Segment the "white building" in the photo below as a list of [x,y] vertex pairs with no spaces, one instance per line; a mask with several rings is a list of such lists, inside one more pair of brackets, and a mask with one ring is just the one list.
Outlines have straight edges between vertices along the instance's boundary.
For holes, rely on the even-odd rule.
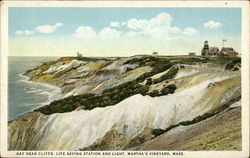
[[77,57],[82,57],[83,56],[82,53],[77,52]]

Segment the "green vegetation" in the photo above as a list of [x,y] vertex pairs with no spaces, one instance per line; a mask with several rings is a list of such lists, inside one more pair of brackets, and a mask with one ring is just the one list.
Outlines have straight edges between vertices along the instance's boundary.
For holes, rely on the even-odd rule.
[[[142,75],[135,80],[138,82],[143,82],[145,79],[150,77],[154,75],[167,70],[176,64],[176,62],[171,62],[169,59],[165,58],[158,58],[150,56],[146,56],[142,58],[131,59],[124,64],[137,64],[140,66],[149,66],[153,68],[154,69],[150,72],[146,73]],[[162,81],[167,79],[173,78],[174,76],[178,71],[176,68],[175,70],[171,70],[169,74],[168,72],[164,77],[163,75]],[[147,85],[149,85],[150,79],[147,81]],[[164,78],[165,76],[165,79]]]
[[160,92],[158,90],[154,90],[148,93],[148,95],[152,97],[160,96]]
[[178,88],[174,85],[176,84],[170,84],[172,85],[168,85],[168,86],[163,88],[161,91],[161,95],[166,95],[170,93],[171,94],[175,93],[173,92]]
[[[160,90],[154,90],[149,93],[149,85],[155,84],[174,78],[180,68],[175,64],[189,64],[205,63],[210,62],[212,63],[229,64],[225,67],[228,68],[233,67],[228,63],[236,64],[240,62],[240,58],[232,57],[184,57],[180,56],[170,57],[162,57],[146,56],[146,55],[139,58],[132,58],[123,64],[137,64],[140,66],[136,68],[139,68],[145,66],[149,66],[153,68],[150,72],[145,73],[136,78],[132,81],[127,82],[115,87],[108,89],[104,91],[99,95],[89,94],[84,94],[75,96],[71,96],[60,100],[54,101],[49,104],[35,110],[35,111],[39,111],[45,114],[61,113],[68,112],[75,110],[77,107],[82,106],[87,110],[93,109],[97,107],[103,107],[110,106],[116,104],[129,97],[136,94],[146,95],[150,95],[152,97],[170,94],[176,90],[176,85],[172,84],[165,87]],[[79,58],[74,58],[75,59],[86,61],[94,61],[105,60],[101,58],[95,58],[81,57]],[[48,62],[39,67],[41,73],[50,67],[49,66],[54,62]],[[167,73],[156,79],[149,78],[152,76],[165,71],[169,69]],[[62,59],[68,61],[73,60],[73,58],[67,58]],[[146,85],[140,84],[146,80]],[[105,59],[108,61],[114,60],[110,58]],[[32,73],[33,77],[36,77],[35,73]],[[107,65],[111,63],[113,62],[107,62]]]
[[241,63],[241,59],[239,58],[237,59],[235,59],[230,62],[227,64],[226,65],[225,69],[230,70],[231,70],[235,71],[239,69],[237,66],[238,65]]
[[[97,107],[103,107],[110,106],[116,104],[129,97],[136,94],[147,95],[154,96],[150,93],[148,93],[149,89],[149,86],[144,86],[135,81],[130,81],[110,89],[106,90],[102,93],[101,94],[96,96],[93,94],[87,93],[89,94],[84,94],[76,96],[72,96],[65,98],[61,100],[54,101],[49,104],[35,110],[35,111],[39,111],[45,114],[49,115],[55,113],[60,113],[69,112],[74,110],[78,107],[83,105],[84,109],[89,110],[93,109]],[[155,95],[156,96],[166,95],[170,93],[174,93],[175,88],[176,90],[176,85],[170,85],[166,87],[160,92]]]
[[139,58],[134,58],[125,62],[124,64],[138,64],[140,66],[144,66],[150,64],[150,62],[156,62],[157,60],[158,59],[152,56],[143,56]]
[[113,105],[118,103],[126,98],[127,98],[133,95],[138,94],[146,95],[149,89],[148,86],[144,86],[136,83],[137,82],[131,81],[126,83],[125,83],[116,87],[109,89],[105,91],[101,94],[97,96],[93,95],[95,94],[89,94],[91,93],[76,96],[72,96],[65,98],[64,99],[51,102],[50,105],[47,105],[37,109],[34,111],[39,111],[45,114],[61,113],[68,112],[75,110],[78,107],[83,105],[84,109],[89,110],[93,109],[97,107],[104,107]]
[[166,74],[163,75],[159,78],[153,80],[153,83],[156,84],[162,82],[162,81],[170,79],[175,77],[175,76],[178,72],[179,68],[174,66],[175,67],[173,67],[170,69],[169,70]]
[[213,56],[209,57],[203,56],[189,57],[185,56],[187,57],[179,56],[175,56],[171,58],[169,58],[169,60],[174,61],[174,60],[176,61],[180,64],[186,64],[191,65],[199,63],[211,63],[221,65],[225,65],[235,60],[235,62],[239,63],[241,62],[241,58],[239,57],[235,57],[231,56],[233,57],[225,56]]
[[[39,111],[45,114],[61,113],[68,112],[75,110],[77,107],[82,106],[87,110],[93,109],[97,107],[103,107],[110,106],[116,104],[125,99],[133,95],[137,94],[146,95],[151,95],[148,93],[149,89],[149,85],[141,85],[140,83],[149,77],[166,70],[173,66],[173,63],[171,63],[166,59],[159,59],[149,56],[147,56],[139,60],[132,59],[129,63],[134,62],[144,63],[153,67],[153,69],[151,72],[145,73],[133,81],[130,81],[120,85],[104,91],[99,95],[89,94],[84,94],[75,96],[71,96],[60,100],[54,101],[49,104],[35,110],[35,111]],[[157,96],[163,95],[167,95],[169,93],[173,93],[176,88],[175,85],[168,85],[164,90],[157,94]],[[173,78],[175,74],[176,74],[178,70],[176,68],[171,70],[166,74],[162,80],[167,79]]]
[[153,129],[151,133],[155,136],[158,136],[165,133],[166,131],[162,129]]
[[24,73],[24,75],[26,75],[30,77],[36,77],[42,75],[42,73],[50,68],[50,66],[56,63],[56,61],[48,61],[50,62],[45,62],[41,65],[36,67],[36,68],[29,70]]
[[155,137],[165,133],[166,132],[173,128],[177,127],[179,125],[172,125],[170,126],[164,130],[165,129],[153,129],[151,133],[155,136]]
[[178,60],[179,65],[180,64],[184,64],[193,65],[199,63],[206,63],[210,60],[209,59],[208,57],[177,57],[172,59]]
[[177,88],[175,85],[176,84],[172,84],[170,85],[169,85],[165,87],[159,92],[158,90],[153,90],[152,92],[146,93],[152,97],[165,95],[169,94],[173,94],[174,92]]
[[210,60],[208,62],[216,64],[223,65],[228,64],[230,62],[234,60],[236,60],[240,62],[241,62],[241,58],[239,57],[232,57],[224,56],[226,57],[222,56],[214,56],[216,57],[211,57],[207,58]]

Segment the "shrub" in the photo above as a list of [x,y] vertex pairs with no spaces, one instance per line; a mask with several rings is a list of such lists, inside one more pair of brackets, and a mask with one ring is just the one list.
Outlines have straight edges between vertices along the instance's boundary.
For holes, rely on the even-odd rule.
[[167,73],[163,75],[159,78],[153,80],[153,83],[156,84],[162,82],[162,81],[174,78],[175,76],[178,72],[179,68],[177,67],[172,67]]
[[170,84],[172,85],[167,85],[169,86],[165,87],[161,90],[161,94],[164,95],[166,95],[170,93],[171,94],[173,94],[177,87],[176,88],[175,84]]
[[230,62],[227,64],[226,63],[225,69],[230,70],[232,70],[235,71],[239,69],[235,66],[241,62],[241,61],[240,57],[239,59],[235,59]]
[[147,94],[152,97],[159,96],[159,91],[158,90],[154,90],[151,92]]
[[152,83],[152,78],[148,78],[146,81],[146,85],[151,85]]
[[158,136],[166,132],[165,130],[161,129],[153,129],[151,133],[155,136]]

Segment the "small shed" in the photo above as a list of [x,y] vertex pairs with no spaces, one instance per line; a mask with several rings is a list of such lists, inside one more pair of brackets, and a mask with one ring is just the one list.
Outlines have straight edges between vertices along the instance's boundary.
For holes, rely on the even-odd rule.
[[190,51],[189,56],[196,56],[196,53],[195,52],[191,52]]
[[156,56],[160,54],[158,52],[154,52],[153,51],[152,55]]

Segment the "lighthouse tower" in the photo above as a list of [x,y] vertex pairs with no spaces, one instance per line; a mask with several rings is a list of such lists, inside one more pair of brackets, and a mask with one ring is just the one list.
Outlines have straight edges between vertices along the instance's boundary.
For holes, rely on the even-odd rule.
[[208,41],[205,41],[204,44],[204,46],[201,53],[202,56],[209,56],[209,48]]

